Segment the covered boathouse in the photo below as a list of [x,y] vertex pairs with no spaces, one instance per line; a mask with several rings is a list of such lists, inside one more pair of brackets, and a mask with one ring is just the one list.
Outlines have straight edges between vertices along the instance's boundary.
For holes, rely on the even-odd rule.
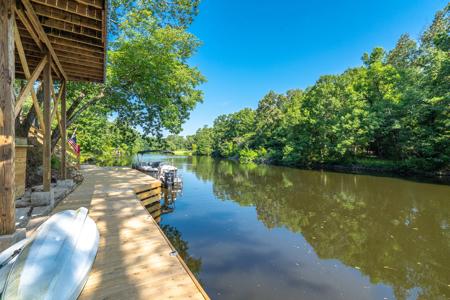
[[[50,192],[51,184],[51,125],[56,118],[61,135],[61,178],[66,179],[66,81],[105,82],[105,61],[107,37],[107,1],[103,0],[0,0],[0,230],[1,240],[7,243],[16,240],[15,215],[15,122],[26,99],[31,96],[38,121],[38,125],[43,132],[43,184],[44,192]],[[15,78],[25,79],[26,83],[19,89],[14,86]],[[41,104],[36,96],[38,88],[42,88],[44,97]]]

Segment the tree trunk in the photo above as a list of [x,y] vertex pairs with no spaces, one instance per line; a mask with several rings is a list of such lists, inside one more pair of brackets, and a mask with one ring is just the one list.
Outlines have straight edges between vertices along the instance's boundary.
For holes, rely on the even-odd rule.
[[[103,96],[103,92],[99,95],[94,97],[87,102],[82,106],[78,108],[80,106],[81,102],[81,97],[76,100],[78,101],[74,101],[69,109],[68,108],[66,119],[67,117],[66,128],[66,129],[70,127],[83,112],[90,107],[95,105]],[[51,137],[51,146],[52,151],[53,151],[61,137],[60,132],[60,131],[57,126],[53,131]]]
[[[17,118],[16,123],[16,136],[23,137],[27,138],[31,127],[35,122],[37,118],[36,112],[33,106],[32,108],[31,106],[30,110],[24,120],[20,123],[19,120],[21,118]],[[43,99],[43,93],[42,89],[39,89],[37,93],[37,98],[40,105],[42,105]]]

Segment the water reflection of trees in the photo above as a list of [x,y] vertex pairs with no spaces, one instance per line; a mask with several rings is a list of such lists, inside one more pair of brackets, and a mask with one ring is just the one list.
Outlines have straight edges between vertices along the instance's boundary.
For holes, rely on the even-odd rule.
[[168,225],[162,225],[161,228],[164,232],[166,236],[177,251],[178,253],[194,275],[198,278],[201,268],[202,262],[200,258],[196,258],[192,257],[189,253],[189,247],[188,243],[183,239],[181,234],[179,230],[172,226]]
[[405,299],[412,288],[419,288],[418,294],[426,299],[450,298],[450,271],[448,261],[450,250],[450,235],[449,222],[450,206],[447,198],[450,189],[446,186],[423,184],[387,178],[323,172],[315,172],[269,166],[248,166],[225,160],[216,160],[206,157],[193,157],[189,166],[199,179],[213,181],[214,194],[221,200],[234,200],[241,205],[255,205],[259,219],[269,228],[285,226],[292,231],[301,233],[314,248],[319,257],[325,259],[338,259],[347,265],[357,267],[365,274],[369,276],[372,283],[382,283],[392,285],[397,299]]
[[[171,243],[193,274],[198,278],[201,268],[202,262],[200,258],[196,258],[192,257],[189,253],[189,247],[188,242],[183,239],[180,231],[175,227],[167,224],[163,225],[160,224],[160,227],[163,231]],[[179,189],[163,189],[163,196],[161,210],[160,215],[171,213],[174,211],[175,207],[174,207],[177,195],[182,191]]]

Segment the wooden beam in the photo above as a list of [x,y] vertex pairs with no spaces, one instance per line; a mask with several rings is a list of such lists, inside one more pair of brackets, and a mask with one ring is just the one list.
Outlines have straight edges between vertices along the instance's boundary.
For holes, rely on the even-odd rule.
[[48,36],[51,42],[56,45],[60,45],[74,48],[86,51],[88,51],[102,55],[104,54],[104,47],[99,45],[93,45],[85,43],[81,43],[80,41],[75,40],[59,36],[52,36],[50,33]]
[[[89,77],[95,75],[101,76],[103,75],[101,67],[96,65],[87,66],[77,65],[76,62],[72,63],[64,61],[63,66],[67,74],[70,74],[74,72],[79,72],[77,73],[83,74]],[[37,67],[41,60],[41,59],[33,57],[28,55],[28,62],[30,67]]]
[[[77,60],[86,60],[98,64],[103,65],[103,56],[99,54],[96,54],[87,50],[82,50],[54,44],[55,46],[55,51],[62,63],[65,59],[69,59],[73,58]],[[33,54],[40,57],[42,56],[40,51],[35,46],[27,37],[22,36],[22,41],[24,49],[27,53],[28,56]]]
[[100,71],[103,67],[103,62],[99,61],[101,59],[97,58],[91,58],[91,59],[84,57],[75,54],[75,55],[66,54],[66,52],[62,51],[57,51],[59,57],[60,57],[63,64],[67,61],[71,61],[75,64],[81,66],[88,66],[92,67],[94,66],[100,69]]
[[15,232],[15,111],[14,87],[15,73],[14,36],[15,4],[15,0],[1,0],[0,3],[0,110],[2,115],[3,123],[0,127],[0,235],[11,234]]
[[[85,74],[80,74],[70,73],[69,79],[70,81],[87,82],[99,83],[103,82],[103,77],[101,76],[93,76]],[[18,70],[16,65],[16,72],[17,78],[26,79],[22,70]]]
[[49,32],[47,34],[48,36],[52,36],[58,38],[63,38],[67,40],[73,41],[90,46],[97,47],[98,47],[103,50],[103,44],[101,39],[95,38],[90,38],[85,36],[81,37],[79,35],[68,32],[62,31],[54,28],[50,28]]
[[[67,56],[58,54],[61,59],[61,63],[68,74],[67,66],[68,67],[72,66],[76,69],[84,72],[82,73],[90,74],[90,72],[97,72],[101,74],[101,70],[103,69],[103,63],[81,59],[71,59]],[[30,57],[30,65],[36,65],[41,61],[42,55],[26,50],[25,50],[29,59]],[[55,71],[55,69],[52,70]],[[20,61],[20,57],[19,58]]]
[[25,13],[20,9],[16,9],[16,11],[17,15],[24,26],[37,46],[42,51],[44,50],[43,46],[39,38],[34,30],[32,25],[30,23],[25,15]]
[[67,175],[66,166],[66,145],[67,141],[66,124],[66,82],[63,82],[62,90],[61,103],[61,118],[58,122],[61,132],[61,171],[61,177],[63,180],[66,179]]
[[[17,24],[15,24],[15,41],[17,52],[18,52],[22,67],[24,71],[25,77],[26,80],[30,80],[31,76],[25,54],[17,26]],[[44,126],[42,111],[39,104],[36,94],[33,88],[32,87],[31,92],[31,93],[33,104],[34,107],[37,115],[38,121],[42,129],[44,129],[45,124]],[[16,119],[17,117],[18,112],[16,109]]]
[[64,10],[66,13],[70,13],[88,18],[90,18],[94,20],[101,21],[101,10],[97,9],[93,7],[89,7],[83,4],[81,4],[71,1],[70,5],[67,5],[69,1],[65,1],[66,6],[65,4],[60,1],[61,5],[55,1],[52,1],[52,3],[50,3],[45,0],[31,0],[32,2],[41,4],[50,7]]
[[47,36],[47,35],[42,27],[38,18],[34,11],[34,10],[29,0],[22,0],[22,2],[26,9],[26,14],[28,17],[33,27],[36,31],[39,36],[39,38],[43,41],[51,55],[60,72],[64,79],[68,79],[57,56],[50,41]]
[[46,192],[50,191],[51,179],[51,118],[50,120],[51,112],[51,89],[50,85],[51,81],[51,71],[52,57],[49,52],[47,55],[47,63],[46,63],[43,75],[44,79],[43,81],[44,87],[44,112],[43,110],[45,127],[44,133],[43,144],[43,188]]
[[102,72],[101,74],[100,70],[96,71],[82,70],[82,68],[74,68],[67,66],[65,67],[67,68],[70,75],[71,76],[72,76],[84,78],[84,77],[89,78],[97,78],[102,77]]
[[88,18],[72,14],[60,9],[48,7],[40,4],[34,3],[35,11],[37,15],[42,16],[56,20],[62,21],[73,24],[96,30],[102,30],[102,25],[101,21]]
[[107,31],[108,19],[107,21],[109,9],[108,4],[109,4],[108,0],[104,0],[105,9],[103,11],[102,9],[103,29],[103,34],[102,32],[103,38],[103,44],[104,48],[103,55],[103,59],[104,63],[103,68],[103,78],[102,82],[106,82],[106,73],[107,75],[106,68],[107,56],[108,36]]
[[92,6],[98,9],[103,9],[102,4],[101,6],[101,1],[83,0],[73,0],[79,3],[87,5]]
[[98,31],[83,27],[78,25],[74,25],[66,22],[53,19],[48,19],[44,21],[43,21],[42,25],[45,27],[52,29],[57,29],[63,31],[64,31],[81,36],[81,38],[86,37],[96,39],[101,41],[102,39],[101,34],[102,36],[101,31]]
[[30,76],[28,81],[24,88],[22,89],[16,102],[16,108],[15,106],[16,114],[16,118],[19,113],[25,100],[28,96],[32,89],[35,83],[35,82],[41,73],[45,66],[47,62],[47,58],[45,55],[41,60],[37,67],[35,69],[32,75]]

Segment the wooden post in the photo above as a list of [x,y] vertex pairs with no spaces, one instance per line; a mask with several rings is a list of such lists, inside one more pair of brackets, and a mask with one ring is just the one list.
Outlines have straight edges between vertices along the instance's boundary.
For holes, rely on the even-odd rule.
[[52,99],[51,90],[51,70],[52,58],[49,52],[47,54],[47,62],[44,69],[43,74],[43,93],[44,91],[43,108],[44,121],[45,125],[44,127],[43,146],[43,187],[45,192],[49,192],[51,184],[51,103]]
[[15,72],[14,23],[15,17],[14,12],[15,4],[15,0],[1,0],[0,3],[0,235],[11,234],[15,232],[15,170],[14,162],[15,158],[15,102],[13,85],[14,85]]
[[66,165],[66,146],[67,142],[66,123],[66,86],[67,82],[65,82],[62,86],[63,89],[61,99],[61,120],[60,124],[61,128],[61,180],[65,180],[67,176]]

